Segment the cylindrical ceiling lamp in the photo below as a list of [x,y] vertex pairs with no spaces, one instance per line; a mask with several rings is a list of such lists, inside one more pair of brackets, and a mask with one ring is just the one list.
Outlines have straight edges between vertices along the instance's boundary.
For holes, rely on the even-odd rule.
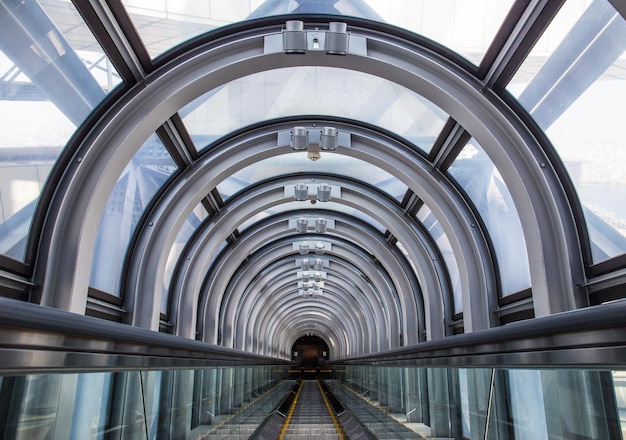
[[301,233],[305,233],[307,232],[308,224],[308,219],[306,218],[298,218],[296,221],[296,228],[297,232]]
[[321,133],[320,142],[320,149],[325,150],[331,151],[337,148],[338,137],[336,129],[333,127],[324,127]]
[[305,54],[307,47],[307,40],[303,22],[298,20],[290,20],[286,22],[285,28],[283,31],[283,44],[284,52],[288,54]]
[[308,132],[306,127],[296,126],[298,127],[294,127],[291,133],[291,146],[293,150],[306,150],[309,144],[308,139]]
[[317,197],[318,201],[323,202],[327,202],[330,200],[331,196],[331,186],[326,183],[322,183],[318,185],[317,192]]
[[323,218],[317,218],[315,224],[315,229],[317,233],[322,233],[326,232],[327,226],[327,220]]

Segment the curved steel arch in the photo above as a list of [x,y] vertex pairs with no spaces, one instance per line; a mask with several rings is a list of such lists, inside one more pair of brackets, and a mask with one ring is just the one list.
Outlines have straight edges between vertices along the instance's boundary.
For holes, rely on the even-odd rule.
[[[376,335],[386,339],[387,335],[388,321],[387,314],[383,314],[375,301],[369,300],[380,295],[371,293],[372,286],[359,276],[359,272],[355,267],[348,270],[348,276],[343,273],[341,277],[337,276],[336,269],[328,270],[328,278],[325,282],[324,292],[344,298],[344,301],[350,305],[349,309],[360,315],[364,321],[368,323],[371,327],[380,329],[380,333]],[[232,318],[235,323],[234,331],[241,333],[247,316],[244,314]],[[250,304],[256,305],[261,298],[245,293],[243,295],[243,302],[242,306]],[[369,342],[370,350],[376,350],[388,344],[381,344],[377,339],[373,338]],[[334,259],[333,266],[340,266],[340,269],[352,266],[347,264],[347,262]],[[253,290],[253,285],[247,290]],[[231,309],[230,314],[234,313]]]
[[[278,341],[286,330],[293,326],[293,322],[304,319],[308,322],[326,322],[326,325],[334,329],[333,333],[342,340],[343,346],[338,352],[344,356],[348,356],[356,351],[352,347],[360,344],[364,330],[362,323],[356,322],[354,326],[342,320],[342,316],[335,313],[335,309],[329,307],[326,302],[320,302],[316,304],[310,304],[305,307],[299,302],[300,298],[297,293],[292,293],[288,300],[279,306],[279,313],[262,315],[260,320],[256,322],[253,331],[257,334],[264,334],[269,341],[275,341],[267,355],[271,356],[273,352],[277,352],[281,349],[281,345]],[[324,316],[325,320],[311,318],[312,314]],[[287,340],[283,340],[283,346],[288,345]]]
[[[293,268],[295,265],[295,260],[299,255],[294,256],[291,245],[291,239],[281,239],[289,244],[281,246],[277,245],[272,250],[261,252],[259,257],[251,256],[246,263],[247,267],[241,268],[240,272],[245,275],[245,279],[234,281],[244,286],[253,286],[252,281],[257,275],[268,264],[264,261],[265,257],[281,265],[285,264]],[[366,270],[374,272],[377,276],[373,277],[374,283],[381,272],[381,268],[376,266],[364,256],[352,253],[360,250],[357,248],[351,249],[345,248],[341,250],[342,259],[333,258],[332,266],[342,266],[348,262],[357,265]],[[366,296],[362,304],[367,306],[369,310],[368,316],[376,316],[367,321],[378,326],[388,322],[388,316],[382,313],[381,300],[379,296],[374,305]],[[351,281],[346,280],[344,284],[350,283],[364,293],[370,285],[360,275],[355,269],[349,269],[355,272],[354,276],[350,277]],[[256,299],[250,295],[246,295],[247,291],[244,289],[232,288],[233,291],[244,297],[244,301],[256,301]],[[243,316],[239,316],[238,321],[248,319]],[[332,273],[335,269],[327,268],[328,272]],[[229,313],[234,314],[233,309]],[[235,275],[233,279],[239,278]],[[223,261],[228,261],[227,257]],[[221,272],[218,268],[217,272]]]
[[[285,328],[281,334],[280,332],[281,338],[276,342],[278,345],[278,351],[281,352],[289,351],[298,338],[305,336],[310,332],[324,340],[327,344],[329,348],[329,355],[330,359],[338,359],[337,353],[341,352],[341,350],[345,348],[340,346],[339,341],[344,338],[340,338],[329,331],[330,329],[325,321],[321,321],[316,323],[315,331],[302,326],[305,324],[297,324]],[[329,334],[334,337],[328,336]]]
[[[530,257],[531,276],[536,314],[542,315],[581,306],[576,283],[583,277],[581,255],[575,243],[568,243],[576,227],[558,179],[551,167],[540,168],[539,162],[549,163],[536,141],[505,105],[489,94],[475,78],[440,57],[401,40],[355,27],[353,32],[368,38],[368,56],[328,57],[321,53],[311,52],[299,57],[286,57],[282,54],[263,54],[263,36],[272,32],[267,29],[247,32],[245,39],[235,33],[226,45],[207,48],[171,61],[153,74],[148,82],[126,94],[83,142],[78,153],[83,160],[72,164],[60,184],[46,222],[38,265],[38,278],[44,277],[41,304],[84,313],[89,272],[98,222],[117,177],[131,156],[156,127],[200,92],[245,75],[275,68],[302,65],[317,65],[359,70],[391,80],[425,96],[459,121],[477,140],[503,175],[520,215]],[[467,237],[475,236],[460,216],[446,232],[461,232]],[[252,146],[247,159],[251,161],[270,156]],[[430,208],[440,220],[452,213],[435,205]],[[452,245],[458,253],[474,248],[471,241]],[[437,202],[423,189],[412,185],[412,189],[432,203]],[[223,165],[215,170],[218,179],[229,168]],[[488,315],[476,321],[488,327]],[[475,316],[489,314],[484,310],[475,310]],[[151,326],[155,312],[151,311],[147,327]],[[77,242],[67,243],[66,237],[75,237]],[[469,307],[474,299],[466,298]],[[483,264],[475,268],[482,273]],[[170,219],[175,225],[178,219]]]
[[[346,302],[336,295],[330,294],[314,298],[306,298],[299,295],[298,290],[287,285],[274,292],[273,302],[261,303],[258,311],[245,324],[244,331],[251,334],[262,335],[267,339],[269,348],[277,350],[279,346],[274,340],[281,332],[271,333],[275,328],[291,325],[290,314],[302,314],[302,318],[308,322],[315,321],[315,314],[322,311],[334,317],[327,325],[335,329],[333,333],[337,333],[338,329],[342,329],[350,335],[350,343],[359,349],[355,351],[365,352],[366,336],[375,334],[367,323],[358,319],[356,314],[352,313]],[[340,351],[336,354],[346,356],[346,352]]]
[[[336,353],[339,349],[332,343],[333,339],[329,338],[325,333],[326,327],[319,326],[322,328],[317,327],[313,330],[306,327],[302,327],[306,324],[300,324],[291,327],[291,329],[285,331],[285,338],[282,338],[279,344],[279,352],[292,348],[296,341],[302,336],[306,336],[310,333],[322,339],[326,343],[329,348],[329,359],[337,359]],[[289,341],[293,341],[290,344]]]
[[[355,246],[348,248],[343,247],[342,252],[344,258],[349,258],[352,264],[359,267],[368,268],[372,271],[370,283],[377,287],[376,292],[390,288],[393,284],[382,268],[374,264],[371,260],[364,256],[360,250]],[[281,241],[274,244],[276,250],[263,252],[266,259],[271,251],[272,253],[271,258],[278,259],[293,255],[292,242],[291,238],[282,238]],[[210,302],[205,299],[200,304],[198,309],[203,319],[199,319],[199,323],[205,322],[211,319],[210,310],[215,310],[209,306]],[[250,279],[267,264],[264,260],[252,259],[251,261],[252,267],[259,266],[254,270],[249,270],[245,271],[246,278]],[[203,339],[210,342],[214,342],[214,336],[217,331],[217,327],[211,327],[205,326],[204,331],[198,333],[203,334]],[[376,297],[380,304],[386,304],[386,310],[395,310],[395,313],[401,313],[394,308],[395,302],[389,300],[388,294],[382,297]],[[233,261],[225,257],[219,265],[225,269],[218,269],[215,271],[221,273],[229,267],[233,265]],[[373,307],[379,315],[378,321],[388,321],[388,317],[380,314],[381,307]],[[249,240],[239,242],[244,246],[248,246],[252,249],[253,245],[249,244]],[[211,287],[207,285],[205,292],[211,291]]]
[[[457,230],[449,238],[452,243],[457,243],[457,260],[463,269],[462,285],[467,286],[473,302],[481,304],[482,313],[476,313],[476,321],[484,320],[488,308],[485,299],[490,292],[493,296],[494,290],[488,287],[494,285],[492,261],[487,255],[488,248],[480,232],[467,224],[477,224],[461,197],[441,175],[432,176],[432,171],[427,163],[408,148],[395,151],[386,156],[377,142],[364,136],[383,138],[379,135],[360,129],[353,142],[355,148],[346,148],[344,153],[357,156],[357,152],[368,151],[370,159],[382,164],[390,171],[403,169],[405,181],[417,190],[416,185],[427,186],[419,192],[429,192],[431,199],[437,192],[444,201],[455,206],[441,207],[454,214],[441,220],[442,226],[448,225],[448,233]],[[168,243],[172,243],[176,234],[176,221],[181,222],[198,199],[188,191],[199,183],[207,191],[205,173],[214,170],[216,163],[223,159],[224,152],[217,147],[212,150],[216,155],[208,154],[191,171],[181,174],[178,185],[173,185],[172,191],[157,208],[154,224],[144,227],[139,240],[140,244],[135,265],[139,268],[132,276],[131,282],[139,284],[134,289],[138,292],[154,291],[156,299],[161,294],[160,283],[149,275],[162,272],[158,269],[165,264],[166,256],[149,252],[149,247],[168,248]],[[221,244],[235,229],[231,220],[222,216],[222,227],[214,229],[207,241],[197,245],[204,254],[199,260],[202,265],[197,266],[187,262],[184,270],[190,273],[181,278],[185,284],[177,287],[180,292],[187,292],[192,298],[183,299],[183,311],[195,305],[202,275],[207,271],[211,255],[215,253]],[[232,165],[232,157],[243,151],[242,145],[250,147],[253,142],[256,149],[261,144],[264,151],[274,148],[278,150],[284,147],[273,145],[272,136],[276,126],[260,128],[247,136],[241,135],[224,147],[229,153],[225,159]],[[431,305],[426,308],[438,326],[429,326],[430,338],[442,337],[445,333],[443,320],[442,294],[423,299]],[[439,278],[432,258],[427,258],[409,246],[409,250],[414,261],[421,262],[419,266],[421,270],[428,268],[432,273],[423,277],[431,290],[440,291],[445,285],[433,281]],[[150,316],[155,320],[155,301],[149,296],[144,296],[145,302],[143,307],[139,307],[139,317]],[[181,335],[191,334],[193,318],[181,320],[189,324],[187,331],[180,331]],[[273,195],[265,195],[266,203],[271,204],[271,199],[281,197],[278,192]],[[461,227],[467,231],[467,235],[458,233]],[[358,129],[346,124],[346,129]],[[195,251],[190,251],[190,255],[196,255]],[[465,247],[461,246],[460,241],[464,241]],[[287,126],[283,123],[278,128]],[[471,311],[468,304],[467,312]]]
[[[360,347],[358,351],[362,353],[371,353],[382,351],[381,347],[388,347],[386,341],[388,337],[386,326],[382,323],[377,322],[367,313],[369,308],[364,306],[354,297],[362,297],[366,295],[353,295],[348,293],[347,286],[334,286],[334,288],[324,290],[324,295],[314,299],[318,301],[325,301],[336,310],[338,315],[354,317],[357,321],[365,324],[361,329],[362,333],[354,344]],[[262,315],[266,309],[271,313],[279,299],[274,301],[268,300],[264,304],[265,297],[259,297],[248,295],[249,301],[253,303],[250,308],[249,316],[238,316],[235,321],[234,347],[252,352],[250,340],[250,324],[255,321],[251,317]],[[293,291],[293,287],[285,285],[284,289]],[[308,299],[301,296],[302,300]],[[272,292],[280,291],[280,288]]]
[[[347,197],[352,199],[351,206],[364,208],[369,213],[383,217],[387,214],[387,225],[399,223],[399,226],[391,226],[390,229],[397,235],[399,230],[406,243],[410,245],[409,251],[414,261],[421,265],[424,260],[429,264],[432,260],[441,261],[435,249],[430,249],[427,255],[423,257],[419,255],[415,257],[414,249],[422,245],[421,241],[427,238],[414,234],[412,229],[406,225],[401,221],[394,221],[394,215],[402,219],[403,213],[400,208],[394,205],[385,206],[383,203],[377,203],[374,197],[370,197],[363,191],[358,191],[360,185],[351,182],[347,186],[343,184],[344,194],[342,197],[342,203]],[[245,266],[251,259],[246,255],[256,246],[252,243],[265,243],[268,239],[265,235],[261,235],[253,229],[252,232],[246,232],[250,237],[245,239],[248,246],[248,251],[244,252],[240,252],[241,256],[245,256],[245,263],[241,257],[234,262],[225,260],[223,266],[237,267],[239,272],[248,272],[247,281],[241,284],[249,283],[252,276],[256,273],[258,269],[250,269]],[[257,187],[260,191],[262,187],[283,184],[288,184],[292,183],[289,178],[283,178]],[[224,282],[232,277],[230,276],[222,276],[229,271],[225,268],[222,270],[217,268],[212,272],[220,274],[220,278]],[[410,330],[403,328],[409,343],[418,341],[415,337],[409,335]],[[403,299],[404,305],[402,308],[408,316],[413,316],[408,312],[412,309],[406,306],[406,299]],[[424,313],[421,305],[417,304],[417,316],[423,316]],[[333,184],[342,182],[343,181],[331,178],[327,178],[326,181]],[[349,187],[355,190],[352,197],[348,197],[349,191],[344,191]],[[205,228],[206,234],[209,234],[211,230],[210,223],[206,223]],[[410,217],[405,217],[404,220],[416,224],[415,220]],[[230,289],[243,292],[244,287],[232,288]],[[259,197],[245,197],[246,200],[257,200]],[[301,213],[318,212],[315,210],[306,210]],[[200,239],[204,234],[198,234],[196,238]],[[248,217],[251,213],[246,213],[242,217]],[[325,215],[330,213],[323,211],[319,211]],[[235,274],[231,276],[237,279],[239,277]],[[248,202],[249,205],[253,206],[254,202]],[[297,216],[300,215],[297,211],[293,215]],[[205,290],[216,290],[212,287]],[[272,238],[278,234],[270,234]],[[353,222],[349,219],[346,224]],[[437,295],[437,293],[428,292],[431,294]],[[415,287],[412,291],[417,292]],[[287,214],[283,216],[288,216],[291,214]],[[281,228],[285,228],[282,224]],[[228,252],[227,248],[224,252]],[[186,258],[190,258],[188,254]],[[419,300],[418,296],[415,300]]]
[[[399,346],[400,334],[404,330],[401,322],[397,322],[392,318],[395,316],[405,318],[403,308],[397,306],[395,302],[391,306],[388,300],[384,301],[388,295],[383,295],[381,304],[387,312],[391,315],[388,319],[388,341],[386,345],[390,348]],[[390,272],[393,284],[399,283],[400,279],[407,274],[394,269],[395,265],[382,264]],[[386,252],[389,248],[384,247],[382,242],[379,251],[373,250],[373,254],[382,256],[388,262],[394,258],[393,252]],[[346,252],[342,249],[338,249],[339,245],[335,245],[332,250],[327,254],[332,255],[341,255]],[[362,247],[366,243],[371,243],[375,241],[371,234],[364,243],[358,243],[358,247]],[[417,318],[409,321],[409,329],[417,328]],[[358,228],[355,227],[350,235],[352,239],[358,238]],[[392,314],[391,311],[393,306],[398,307],[398,311]],[[417,331],[414,331],[415,339],[417,339]],[[394,256],[403,258],[399,254]],[[385,291],[380,292],[385,294]]]
[[[306,304],[302,302],[297,292],[289,289],[279,293],[282,297],[288,299],[281,303],[278,311],[282,318],[277,320],[274,314],[259,315],[251,327],[251,331],[257,334],[263,334],[264,338],[254,338],[252,345],[252,353],[267,353],[271,355],[279,352],[287,346],[285,336],[278,328],[290,329],[301,322],[323,324],[329,331],[325,334],[329,337],[334,336],[339,343],[338,353],[346,353],[351,340],[358,341],[361,329],[350,325],[353,321],[342,321],[340,316],[336,314],[334,309],[323,303],[316,304],[312,303]],[[302,308],[305,304],[308,308]],[[277,342],[281,340],[282,344]]]
[[[302,235],[280,235],[285,229],[290,214],[286,213],[269,219],[273,222],[265,228],[255,230],[224,251],[212,272],[214,276],[204,284],[202,300],[198,308],[204,318],[198,320],[204,324],[203,339],[213,343],[220,323],[210,314],[219,308],[231,279],[236,277],[237,268],[241,267],[242,285],[249,285],[254,277],[271,261],[289,258],[293,266],[297,252],[293,250],[291,243],[305,240]],[[372,306],[375,310],[382,309],[397,317],[390,322],[391,327],[398,326],[402,319],[399,315],[405,311],[399,309],[397,301],[389,294],[397,289],[406,290],[410,288],[411,284],[397,284],[387,273],[391,265],[386,268],[373,264],[371,253],[362,251],[360,246],[345,240],[335,237],[333,242],[336,249],[328,254],[348,260],[357,267],[368,268],[371,272],[370,283],[381,296],[377,296],[379,304]],[[374,256],[392,255],[380,240],[379,245],[373,249]],[[266,245],[260,253],[261,259],[252,254],[272,237],[279,237],[279,239]],[[365,224],[353,234],[361,234],[368,228]],[[402,274],[395,268],[391,273],[396,273],[401,282]],[[233,290],[238,297],[243,294],[244,290]],[[313,241],[326,237],[311,235]],[[378,318],[389,323],[390,316]],[[236,257],[229,257],[230,252]],[[397,254],[396,258],[404,258]],[[418,317],[414,315],[407,318]]]
[[[272,304],[269,300],[273,292],[289,285],[293,287],[295,279],[295,271],[293,258],[279,261],[261,273],[256,275],[252,281],[238,281],[242,286],[233,286],[230,290],[242,293],[235,298],[232,294],[225,297],[225,304],[220,309],[220,316],[222,340],[224,345],[228,346],[232,344],[235,348],[244,349],[248,348],[244,341],[250,336],[242,329],[251,318],[252,311],[258,311],[258,307]],[[334,276],[337,280],[326,280],[330,287],[324,289],[329,293],[340,296],[349,307],[344,307],[359,316],[362,321],[368,323],[368,327],[382,329],[378,337],[386,336],[386,326],[380,315],[379,310],[373,306],[365,292],[372,288],[356,271],[340,277]],[[367,351],[372,352],[380,350],[383,346],[373,337],[369,338],[364,335],[370,345]],[[271,280],[273,289],[264,288]],[[355,295],[347,293],[352,285]],[[334,270],[330,269],[326,270],[330,277]],[[229,301],[236,302],[236,306],[230,306]],[[361,301],[357,301],[355,296],[361,297]]]
[[332,329],[328,326],[326,321],[320,321],[315,323],[317,327],[315,331],[302,326],[306,324],[297,323],[285,328],[283,332],[279,334],[281,336],[278,342],[277,340],[278,353],[289,352],[298,338],[305,336],[310,332],[316,333],[315,335],[323,339],[329,347],[330,358],[334,359],[338,358],[337,354],[346,348],[340,343],[345,339],[332,333]]
[[[437,193],[448,203],[456,203],[456,208],[447,208],[455,213],[455,218],[461,217],[470,237],[465,237],[465,242],[472,243],[465,247],[465,253],[457,250],[456,254],[462,274],[462,285],[474,303],[480,304],[484,314],[477,313],[477,321],[481,320],[487,312],[489,301],[485,300],[486,295],[495,295],[495,290],[488,287],[495,285],[493,270],[489,265],[493,261],[486,255],[488,248],[481,233],[474,228],[470,228],[468,224],[477,224],[470,211],[451,184],[443,185],[447,180],[441,175],[432,176],[432,171],[426,161],[417,156],[407,147],[403,156],[397,151],[397,157],[385,157],[388,171],[404,169],[406,181],[412,175],[411,170],[419,169],[423,181],[429,182],[428,191],[431,195]],[[419,271],[426,288],[431,292],[437,292],[423,300],[431,306],[426,308],[428,321],[437,323],[437,327],[428,325],[429,339],[444,336],[445,309],[450,310],[449,304],[444,309],[443,304],[449,302],[450,295],[447,283],[440,281],[445,271],[435,251],[427,246],[428,240],[423,240],[414,247],[408,245],[407,250]],[[186,260],[184,269],[187,273],[181,278],[185,284],[178,287],[178,291],[194,295],[200,287],[200,279],[208,269],[210,257],[237,226],[230,219],[220,218],[223,226],[212,230],[212,234],[204,241],[196,245],[187,255],[196,255],[196,249],[201,249],[204,255],[190,262]],[[369,150],[371,156],[384,156],[381,150],[382,141],[389,141],[383,136],[360,129],[353,142],[354,148],[346,149],[345,153],[352,154],[356,151]],[[184,199],[189,197],[180,190],[168,198],[173,204],[160,206],[159,210],[163,215],[185,217],[190,204],[183,208]],[[145,292],[161,284],[156,280],[151,280],[150,274],[161,273],[153,264],[142,265],[149,273],[138,271],[134,276],[139,282],[152,284],[138,286],[136,291]],[[207,181],[203,177],[202,170],[215,164],[216,158],[210,161],[206,158],[194,168],[195,175],[182,174],[179,180],[186,185],[195,180]],[[355,207],[370,206],[369,215],[385,223],[390,222],[374,209],[372,203],[366,203],[354,196],[355,192],[345,200]],[[414,235],[414,230],[408,229],[402,222],[390,229],[394,234],[401,237]],[[269,149],[272,142],[255,130],[249,135]],[[273,194],[264,194],[259,203],[269,204],[282,196],[278,190]],[[150,254],[149,249],[136,253],[141,259],[145,253],[154,260],[161,260],[159,264],[163,264],[166,257],[158,254]],[[169,235],[172,242],[176,234],[176,229],[162,227],[161,232]],[[191,333],[193,319],[176,319],[190,324],[188,330],[178,333],[182,335]],[[148,234],[154,235],[159,229],[159,224],[143,229]],[[196,297],[182,301],[186,309],[196,304]],[[448,237],[453,244],[463,238],[458,232]],[[452,231],[456,228],[444,218],[441,223],[448,226],[448,231]],[[259,128],[260,133],[270,130],[269,138],[275,126]],[[149,296],[145,296],[147,309],[154,308]],[[246,136],[241,135],[234,142],[249,142]],[[413,175],[412,185],[425,185]],[[262,196],[251,191],[247,196],[255,199]],[[380,144],[369,138],[365,139],[365,135],[381,139]],[[334,124],[346,129],[357,129],[349,125]],[[162,248],[164,241],[155,239],[154,243]],[[406,166],[411,159],[420,166]],[[399,216],[403,213],[396,206],[394,215]],[[468,304],[467,315],[472,317],[471,309]],[[193,261],[200,261],[200,266],[193,265]],[[251,212],[238,217],[250,217]],[[283,122],[277,128],[286,127]],[[231,215],[236,208],[230,208]],[[161,215],[156,219],[160,223]],[[155,295],[161,295],[159,290]],[[472,326],[468,324],[468,331]],[[477,255],[476,259],[470,258]]]

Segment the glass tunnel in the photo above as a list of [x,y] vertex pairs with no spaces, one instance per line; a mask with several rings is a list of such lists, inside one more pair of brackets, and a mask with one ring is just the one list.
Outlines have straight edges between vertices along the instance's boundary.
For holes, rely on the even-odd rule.
[[0,437],[8,439],[319,439],[623,439],[626,434],[626,271],[626,3],[615,0],[0,0]]

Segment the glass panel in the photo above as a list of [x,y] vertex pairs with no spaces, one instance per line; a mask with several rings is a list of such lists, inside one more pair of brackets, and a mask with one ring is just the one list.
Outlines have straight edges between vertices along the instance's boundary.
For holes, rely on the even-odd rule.
[[460,275],[458,265],[449,240],[439,222],[429,208],[424,204],[417,213],[417,217],[430,234],[432,238],[436,243],[445,263],[448,272],[450,284],[452,289],[454,306],[453,314],[455,314],[463,312],[463,302]]
[[617,409],[622,434],[623,438],[626,438],[626,371],[613,371],[612,375],[615,392]]
[[[368,2],[380,16],[382,20],[425,36],[459,53],[474,63],[479,64],[513,3],[511,0],[412,0],[376,1],[372,0]],[[338,4],[338,9],[351,2],[341,0]]]
[[514,1],[512,0],[370,0],[361,1],[347,0],[333,1],[303,0],[293,1],[231,0],[227,2],[216,0],[189,0],[182,2],[175,0],[148,1],[144,0],[122,0],[149,51],[153,57],[180,43],[203,33],[225,25],[249,19],[287,14],[300,14],[307,13],[351,16],[389,23],[423,35],[455,50],[475,63],[479,63]]
[[[176,434],[176,438],[229,438],[237,440],[247,439],[272,412],[295,384],[295,380],[288,379],[288,366],[256,366],[243,368],[213,368],[198,370],[136,371],[38,374],[0,377],[2,388],[2,413],[4,417],[0,419],[1,438],[22,440],[65,439],[86,439],[103,440],[111,437],[129,439],[154,439],[160,437],[159,433]],[[187,417],[179,416],[192,413],[191,427]]]
[[105,211],[100,223],[94,253],[91,275],[91,286],[101,291],[119,296],[119,285],[124,261],[131,238],[142,215],[156,193],[177,169],[171,157],[157,136],[153,134],[137,152],[126,167],[115,186],[106,206]]
[[104,439],[104,434],[106,430],[107,419],[111,402],[111,391],[112,373],[83,373],[77,375],[76,391],[74,411],[72,417],[72,432],[76,434],[74,438],[82,438],[87,439],[91,438]]
[[198,149],[204,149],[211,142],[235,130],[257,122],[289,116],[308,115],[320,115],[354,119],[375,125],[401,136],[413,143],[425,152],[429,152],[447,117],[443,111],[421,96],[399,85],[369,74],[344,69],[325,67],[298,67],[272,70],[255,74],[238,79],[201,96],[183,108],[180,113]]
[[[512,396],[511,407],[511,416],[512,416],[515,438],[530,438],[544,440],[548,440],[548,432],[546,418],[546,409],[544,403],[541,379],[541,371],[529,370],[510,370],[508,376]],[[529,419],[534,422],[528,423]]]
[[[184,370],[33,374],[0,377],[3,416],[0,420],[0,431],[6,439],[106,439],[116,432],[118,438],[153,439],[161,432],[181,438],[212,438],[247,439],[280,404],[280,413],[287,413],[294,402],[296,412],[301,408],[317,413],[316,420],[326,416],[333,426],[320,391],[323,386],[329,401],[359,415],[359,421],[378,439],[425,438],[518,439],[606,439],[621,438],[618,414],[623,409],[624,371],[545,368],[525,369],[382,367],[350,365],[335,369],[301,370],[288,366],[259,365],[251,367],[227,367]],[[307,438],[320,428],[309,424],[308,417],[292,417],[291,422],[301,438]],[[312,380],[316,374],[325,379],[319,387],[313,380],[296,381],[301,375]],[[295,400],[282,401],[300,388],[300,382],[305,384]]]
[[407,186],[392,175],[374,165],[368,163],[362,160],[333,153],[323,152],[320,160],[314,161],[308,160],[306,152],[299,152],[274,157],[263,160],[249,166],[237,172],[219,184],[217,188],[223,200],[226,201],[236,193],[248,187],[267,179],[283,175],[291,175],[295,172],[305,174],[328,173],[365,182],[374,186],[400,202],[406,193]]
[[202,204],[199,204],[190,214],[181,228],[169,253],[163,280],[163,292],[161,302],[161,313],[168,314],[169,289],[173,272],[180,256],[187,243],[193,234],[204,220],[209,216]]
[[4,410],[11,408],[9,420],[5,418],[0,425],[0,432],[4,433],[3,438],[30,439],[56,438],[80,438],[103,439],[106,431],[107,418],[111,405],[111,381],[112,373],[84,373],[79,374],[46,374],[11,377],[5,377],[2,397]]
[[459,369],[458,376],[459,374],[459,390],[460,398],[461,420],[461,430],[463,437],[467,438],[471,438],[470,421],[469,391],[468,386],[468,375],[466,369]]
[[156,57],[171,48],[198,35],[223,26],[245,20],[264,0],[188,0],[184,1],[176,0],[122,0],[123,3],[151,56]]
[[626,150],[623,144],[626,134],[626,125],[623,120],[623,103],[626,99],[626,22],[606,0],[590,1],[575,0],[566,2],[554,21],[535,47],[508,88],[545,131],[562,159],[577,190],[583,209],[592,247],[593,262],[597,263],[626,252]]
[[[614,391],[602,384],[611,383],[611,372],[614,378],[622,377],[624,373],[598,370],[560,369],[497,369],[475,368],[467,369],[439,368],[350,366],[336,370],[334,380],[328,381],[329,387],[351,413],[368,415],[360,419],[376,438],[387,439],[412,438],[523,439],[598,439],[619,438],[619,423],[615,395],[623,392],[621,383],[616,382]],[[394,398],[401,396],[404,406],[398,406]]]
[[408,261],[415,276],[419,283],[421,281],[417,271],[416,267],[412,259],[408,253],[405,246],[399,241],[396,242],[396,247],[400,250],[403,255]]
[[94,107],[106,97],[106,93],[118,83],[120,79],[71,2],[47,0],[40,2],[4,2],[0,4],[0,135],[0,253],[17,260],[23,260],[32,219],[43,186],[64,145]]
[[530,287],[530,275],[526,245],[520,220],[509,191],[500,174],[492,162],[475,140],[471,139],[447,171],[465,191],[474,204],[486,227],[495,251],[504,296],[526,289]]

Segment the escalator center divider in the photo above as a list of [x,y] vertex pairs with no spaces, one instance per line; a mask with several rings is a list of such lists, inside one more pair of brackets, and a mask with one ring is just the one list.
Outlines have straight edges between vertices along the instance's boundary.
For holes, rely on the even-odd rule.
[[329,402],[336,415],[340,416],[346,409],[339,400],[332,392],[324,380],[325,379],[318,379],[318,384],[322,393]]
[[289,411],[292,406],[294,400],[298,394],[302,386],[302,380],[298,380],[294,385],[290,391],[278,407],[277,411],[281,416],[286,417]]
[[297,392],[292,402],[281,430],[277,440],[283,440],[286,432],[288,428],[299,397],[303,386],[304,381],[300,380],[299,383],[299,387]]
[[250,437],[250,439],[259,440],[276,440],[281,430],[292,403],[301,385],[301,380],[297,380],[288,391],[276,408],[272,412],[258,427]]
[[[317,378],[317,384],[324,401],[327,409],[331,417],[336,429],[339,434],[341,440],[346,440],[347,438],[346,434],[342,426],[338,420],[334,410],[332,406],[322,385],[322,380]],[[328,390],[328,389],[324,383],[324,387]]]

